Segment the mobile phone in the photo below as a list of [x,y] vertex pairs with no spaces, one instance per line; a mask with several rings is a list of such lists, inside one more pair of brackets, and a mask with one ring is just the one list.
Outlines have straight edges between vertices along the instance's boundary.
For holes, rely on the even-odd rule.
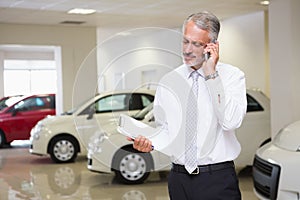
[[[204,54],[205,60],[207,61],[208,60],[210,56],[210,52],[208,52]],[[216,43],[216,42],[215,38],[212,42],[212,43]]]
[[208,60],[210,56],[210,52],[208,52],[204,54],[206,62]]

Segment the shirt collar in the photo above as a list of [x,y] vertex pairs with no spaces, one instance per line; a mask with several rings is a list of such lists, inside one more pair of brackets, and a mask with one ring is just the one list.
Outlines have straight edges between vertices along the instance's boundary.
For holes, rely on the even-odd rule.
[[[195,70],[190,67],[186,65],[185,76],[188,80],[191,76],[191,73],[195,71]],[[198,69],[197,71],[200,75],[200,76],[204,77],[204,73],[202,69],[202,68]]]

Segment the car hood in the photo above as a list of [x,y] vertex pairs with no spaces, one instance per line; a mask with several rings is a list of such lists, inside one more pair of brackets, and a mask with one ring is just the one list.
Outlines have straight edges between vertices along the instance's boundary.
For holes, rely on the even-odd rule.
[[94,126],[102,132],[105,132],[110,135],[116,133],[117,124],[113,121],[110,121],[101,125],[101,127],[95,122],[97,121],[90,121],[90,123],[87,123],[86,117],[80,118],[75,115],[62,115],[60,116],[48,116],[39,122],[39,124],[50,127],[66,127],[74,126],[80,129],[81,130],[93,127]]
[[40,121],[38,122],[43,124],[46,125],[57,124],[64,123],[68,122],[69,124],[74,117],[73,115],[69,115],[53,116],[49,116],[51,115],[48,116]]
[[279,147],[287,150],[294,151],[300,151],[300,120],[289,125],[281,130],[280,131],[275,137],[274,140],[274,144]]

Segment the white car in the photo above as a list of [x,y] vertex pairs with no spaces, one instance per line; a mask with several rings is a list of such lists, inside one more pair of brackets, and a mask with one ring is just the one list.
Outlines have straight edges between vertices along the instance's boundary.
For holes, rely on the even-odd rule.
[[271,142],[263,146],[257,150],[254,162],[253,163],[253,174],[254,190],[256,195],[259,199],[268,200],[300,200],[300,175],[298,174],[300,167],[300,120],[289,125],[281,130],[274,138]]
[[85,155],[87,154],[87,147],[90,137],[97,132],[105,131],[106,124],[114,124],[115,127],[120,113],[133,114],[144,108],[154,100],[155,90],[146,90],[140,89],[133,91],[117,91],[107,92],[99,94],[85,102],[80,106],[71,111],[65,113],[65,115],[48,117],[38,122],[35,127],[31,130],[30,143],[31,143],[29,151],[31,154],[44,155],[50,154],[53,161],[58,163],[71,162],[75,160],[78,153]]
[[[149,175],[150,171],[164,171],[170,169],[170,160],[168,156],[155,150],[148,153],[141,153],[133,149],[132,142],[126,140],[125,136],[119,134],[113,124],[105,124],[110,127],[105,129],[109,132],[99,132],[94,135],[89,145],[88,160],[88,169],[92,171],[109,173],[114,172],[117,179],[121,182],[129,184],[134,184],[141,183],[146,180]],[[236,131],[237,137],[241,144],[242,148],[241,154],[235,161],[238,170],[247,166],[251,166],[253,161],[256,150],[262,145],[270,141],[270,119],[269,100],[262,92],[255,90],[247,90],[247,100],[248,102],[247,113],[241,127]],[[152,103],[149,106],[133,117],[153,126],[154,126],[154,118],[152,112]]]

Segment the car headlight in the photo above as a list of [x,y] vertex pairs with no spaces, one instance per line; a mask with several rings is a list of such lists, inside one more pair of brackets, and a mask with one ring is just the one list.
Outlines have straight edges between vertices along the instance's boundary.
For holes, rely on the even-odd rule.
[[299,141],[300,135],[299,136],[300,124],[300,120],[299,122],[290,124],[287,126],[281,129],[278,133],[274,138],[274,144],[279,147],[286,150],[291,151],[300,151],[300,145]]
[[31,134],[32,138],[36,140],[38,140],[40,136],[40,132],[42,132],[45,127],[42,123],[39,123],[32,129]]

